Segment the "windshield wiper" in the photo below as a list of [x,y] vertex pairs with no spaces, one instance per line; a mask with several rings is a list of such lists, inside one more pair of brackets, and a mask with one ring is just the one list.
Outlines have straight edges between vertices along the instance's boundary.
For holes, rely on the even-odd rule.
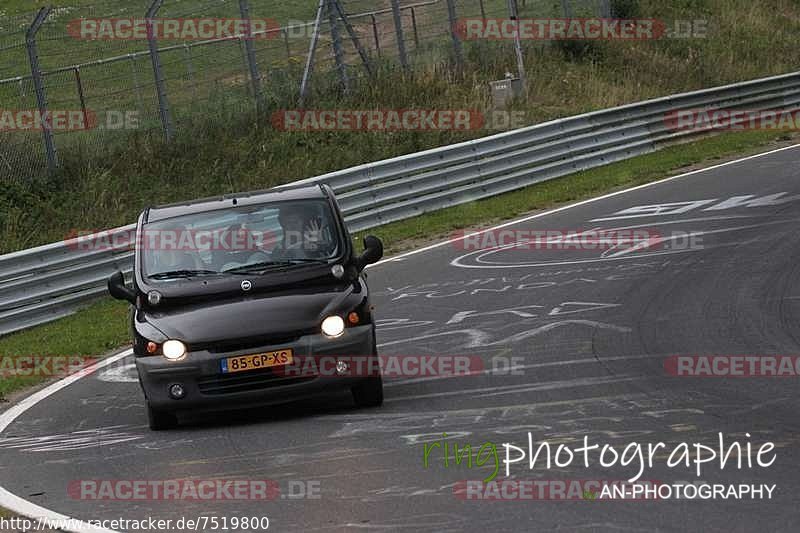
[[196,270],[184,269],[182,270],[176,270],[156,273],[148,276],[149,279],[161,279],[184,278],[189,278],[199,276],[220,274],[219,272],[211,270]]
[[294,259],[283,261],[272,261],[249,264],[225,270],[222,273],[254,273],[265,272],[269,270],[283,268],[301,264],[309,264],[313,263],[318,264],[327,264],[329,261],[318,259],[303,258],[299,259]]

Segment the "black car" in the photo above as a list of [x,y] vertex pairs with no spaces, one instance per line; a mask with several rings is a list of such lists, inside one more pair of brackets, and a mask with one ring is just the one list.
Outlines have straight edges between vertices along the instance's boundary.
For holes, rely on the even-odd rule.
[[318,395],[339,387],[349,388],[358,406],[379,406],[383,400],[383,386],[378,363],[374,323],[364,268],[383,257],[382,241],[372,236],[364,238],[364,253],[356,253],[331,188],[324,185],[302,187],[226,196],[186,203],[147,208],[139,217],[132,288],[127,287],[122,272],[114,273],[107,284],[111,296],[132,303],[133,349],[140,382],[145,396],[150,427],[156,430],[176,426],[178,413],[282,403]]

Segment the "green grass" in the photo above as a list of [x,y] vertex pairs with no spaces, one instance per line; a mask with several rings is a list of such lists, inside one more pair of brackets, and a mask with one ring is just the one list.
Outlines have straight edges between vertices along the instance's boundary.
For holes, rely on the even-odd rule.
[[[109,299],[104,299],[73,315],[48,324],[36,327],[0,338],[0,358],[3,362],[3,368],[9,368],[5,358],[15,358],[23,356],[64,357],[96,357],[130,342],[130,336],[128,324],[128,305]],[[48,376],[7,376],[0,373],[0,398],[4,398],[14,391],[46,381]]]
[[[377,235],[384,240],[387,256],[445,237],[456,229],[471,228],[513,218],[519,215],[580,200],[618,189],[657,180],[687,166],[702,163],[710,164],[721,158],[755,151],[776,140],[787,140],[788,136],[772,132],[740,132],[710,137],[693,143],[673,146],[658,152],[531,186],[521,190],[431,213],[369,230],[353,236],[359,241],[367,233]],[[95,356],[129,343],[128,304],[106,299],[72,316],[52,323],[0,338],[0,358],[28,355]],[[0,377],[0,396],[43,382],[44,378]]]

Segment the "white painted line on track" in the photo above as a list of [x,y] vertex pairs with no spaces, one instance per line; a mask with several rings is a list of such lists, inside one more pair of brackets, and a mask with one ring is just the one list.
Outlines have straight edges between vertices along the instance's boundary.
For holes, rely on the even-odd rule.
[[[95,372],[126,357],[132,355],[132,350],[128,349],[120,353],[113,355],[52,384],[24,399],[4,412],[0,416],[0,434],[20,416],[38,403],[82,378]],[[72,520],[71,527],[62,527],[63,531],[78,532],[117,533],[113,530],[100,528],[45,508],[35,504],[11,493],[4,488],[0,486],[0,506],[20,515],[36,520],[42,519],[63,521]]]

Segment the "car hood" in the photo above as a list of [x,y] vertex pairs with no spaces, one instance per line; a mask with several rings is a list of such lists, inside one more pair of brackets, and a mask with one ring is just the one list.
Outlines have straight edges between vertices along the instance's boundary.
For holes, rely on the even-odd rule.
[[286,335],[319,329],[322,319],[330,314],[347,312],[359,305],[367,293],[360,291],[356,292],[357,285],[346,284],[310,291],[255,294],[222,300],[207,301],[178,308],[143,312],[143,320],[163,333],[166,338],[181,340],[191,345],[210,343],[227,340]]

